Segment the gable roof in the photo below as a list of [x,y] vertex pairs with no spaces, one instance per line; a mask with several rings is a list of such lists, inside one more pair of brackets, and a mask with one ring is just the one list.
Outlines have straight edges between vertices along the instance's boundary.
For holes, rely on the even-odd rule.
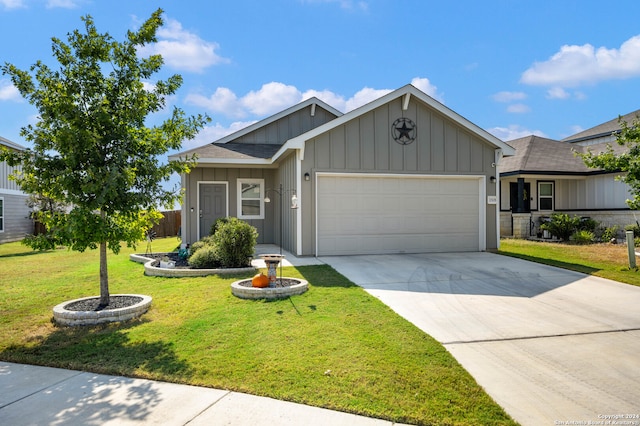
[[581,159],[576,153],[585,153],[590,150],[595,153],[604,152],[610,144],[615,152],[622,152],[626,148],[616,144],[603,143],[587,146],[576,145],[569,142],[550,139],[532,135],[507,142],[516,150],[514,156],[504,158],[500,164],[500,176],[509,176],[524,174],[567,175],[583,175],[603,173],[601,169],[588,168]]
[[618,117],[601,124],[588,129],[563,139],[561,141],[574,143],[590,139],[593,139],[604,136],[608,136],[621,130],[620,125],[620,121],[624,121],[630,124],[637,118],[640,117],[640,109],[619,117]]
[[[170,160],[193,154],[199,154],[199,163],[218,164],[257,164],[267,165],[275,163],[284,153],[292,149],[299,149],[304,150],[305,142],[319,135],[367,113],[393,100],[404,97],[403,102],[407,106],[411,95],[415,97],[450,119],[456,122],[473,134],[501,149],[504,156],[511,156],[515,154],[515,150],[509,145],[471,122],[410,84],[409,84],[345,114],[344,114],[316,98],[311,98],[270,117],[229,135],[210,144],[169,156]],[[237,143],[231,142],[251,132],[255,131],[288,115],[314,104],[320,106],[335,115],[337,118],[290,139],[281,145]]]
[[293,148],[304,148],[304,142],[369,112],[397,98],[404,97],[404,104],[408,104],[410,96],[414,96],[442,114],[461,125],[469,131],[479,137],[490,142],[497,148],[502,149],[504,156],[510,156],[515,154],[514,149],[503,141],[479,127],[410,84],[387,94],[367,104],[349,112],[331,121],[287,141],[275,156],[278,157],[288,149]]
[[239,143],[232,142],[240,138],[296,112],[304,109],[310,106],[315,109],[317,105],[335,116],[340,116],[344,114],[316,97],[312,97],[304,101],[228,135],[211,143],[185,151],[169,156],[170,160],[194,154],[198,154],[200,158],[199,162],[209,162],[205,159],[210,158],[220,159],[224,162],[236,162],[246,164],[254,164],[267,163],[269,162],[261,161],[272,157],[281,145],[277,144]]

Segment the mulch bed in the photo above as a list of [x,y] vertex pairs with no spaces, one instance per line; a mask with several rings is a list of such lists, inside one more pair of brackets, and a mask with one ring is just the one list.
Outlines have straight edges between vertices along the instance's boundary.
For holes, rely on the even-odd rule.
[[[295,279],[285,278],[277,278],[273,286],[266,287],[268,288],[281,288],[288,287],[299,284],[301,281]],[[237,283],[237,284],[244,287],[252,287],[252,282],[250,279]]]
[[99,297],[73,302],[64,306],[65,309],[71,311],[93,311],[112,310],[132,306],[142,301],[143,297],[133,296],[110,296],[108,305],[104,306],[99,306],[100,299]]
[[186,259],[181,259],[175,251],[170,253],[162,254],[145,254],[145,258],[146,257],[157,260],[152,265],[158,267],[161,259],[168,257],[170,261],[175,261],[175,268],[191,268]]

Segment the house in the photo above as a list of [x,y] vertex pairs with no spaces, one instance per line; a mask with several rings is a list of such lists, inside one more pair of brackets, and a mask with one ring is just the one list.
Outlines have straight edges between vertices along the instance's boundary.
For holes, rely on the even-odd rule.
[[[0,162],[0,243],[22,240],[28,234],[32,234],[34,226],[31,217],[31,211],[26,202],[28,195],[21,191],[17,184],[8,177],[19,167],[11,167],[5,162]],[[5,148],[10,150],[23,151],[25,148],[0,136],[0,148]]]
[[[615,179],[620,173],[611,173],[596,169],[588,168],[576,153],[590,150],[597,153],[604,151],[609,144],[616,151],[621,152],[626,148],[615,143],[616,138],[615,134],[621,130],[617,118],[559,141],[540,137],[534,135],[506,142],[516,150],[516,154],[503,160],[500,165],[501,218],[500,223],[501,235],[525,238],[539,235],[539,225],[554,212],[559,212],[591,218],[607,226],[617,225],[621,228],[634,223],[640,218],[640,212],[630,210],[625,201],[630,197],[629,186]],[[630,124],[640,112],[639,110],[621,117]]]
[[299,256],[465,251],[481,251],[499,246],[497,166],[503,156],[514,155],[514,149],[411,85],[407,85],[355,110],[343,114],[315,97],[213,143],[174,155],[169,159],[177,159],[193,154],[198,154],[198,164],[190,173],[182,176],[182,184],[185,194],[182,210],[182,244],[190,244],[208,234],[211,225],[218,217],[235,216],[254,225],[259,231],[259,243],[274,243]]

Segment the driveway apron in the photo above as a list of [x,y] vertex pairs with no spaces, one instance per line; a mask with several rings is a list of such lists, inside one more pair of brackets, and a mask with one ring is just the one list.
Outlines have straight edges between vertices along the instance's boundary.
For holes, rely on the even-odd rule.
[[379,299],[400,315],[443,344],[489,394],[521,425],[596,424],[640,424],[640,287],[633,286],[491,253],[439,253],[435,254],[321,257],[323,261]]

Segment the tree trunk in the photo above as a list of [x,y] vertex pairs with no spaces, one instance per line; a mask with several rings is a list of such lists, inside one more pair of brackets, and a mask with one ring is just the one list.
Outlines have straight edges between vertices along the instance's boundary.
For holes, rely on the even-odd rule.
[[[107,243],[104,241],[100,243],[100,303],[99,305],[103,307],[109,305],[109,296],[108,280],[107,257]],[[101,215],[104,220],[105,213],[101,211]]]

